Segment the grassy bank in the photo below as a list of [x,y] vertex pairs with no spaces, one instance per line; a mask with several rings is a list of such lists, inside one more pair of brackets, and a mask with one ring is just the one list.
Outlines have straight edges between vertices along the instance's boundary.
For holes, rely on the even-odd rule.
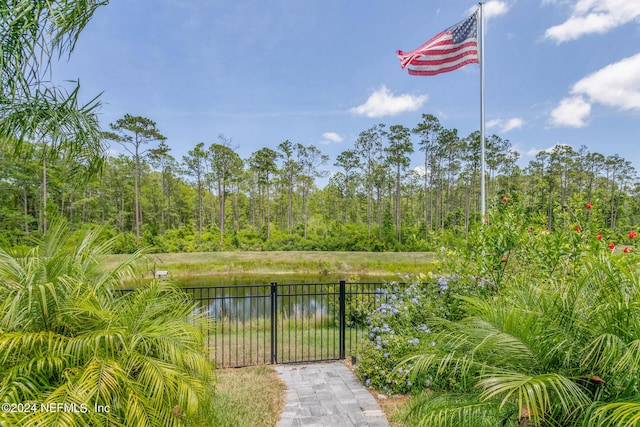
[[[379,275],[425,273],[434,268],[435,254],[428,252],[322,252],[300,251],[275,251],[273,252],[220,252],[153,254],[139,265],[139,270],[144,277],[150,277],[153,270],[168,270],[171,278],[185,278],[220,275],[299,274],[355,276],[359,275],[374,276]],[[112,255],[106,260],[105,269],[115,265],[127,255]]]

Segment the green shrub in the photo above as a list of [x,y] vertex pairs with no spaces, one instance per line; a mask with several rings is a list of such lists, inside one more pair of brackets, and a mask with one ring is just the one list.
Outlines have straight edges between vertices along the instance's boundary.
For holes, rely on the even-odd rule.
[[[465,246],[443,251],[443,263],[457,279],[458,286],[452,305],[459,315],[430,319],[432,346],[421,347],[421,354],[406,358],[396,365],[396,371],[411,369],[410,379],[417,385],[425,377],[433,379],[428,385],[432,393],[413,401],[409,417],[431,427],[455,425],[518,425],[520,420],[530,426],[637,426],[640,422],[640,308],[640,260],[633,247],[638,235],[632,229],[625,235],[607,239],[597,228],[598,221],[588,221],[584,205],[577,210],[564,212],[551,230],[524,215],[518,208],[505,203],[489,213],[488,222],[473,229]],[[479,292],[471,292],[475,285]]]
[[[0,404],[28,404],[29,411],[3,411],[0,415],[0,425],[23,426],[68,426],[107,425],[166,426],[209,425],[214,375],[213,367],[205,350],[202,332],[205,320],[196,315],[193,301],[182,291],[166,282],[155,281],[124,294],[118,291],[124,282],[134,276],[133,264],[142,254],[138,252],[106,272],[101,267],[101,262],[115,244],[115,240],[102,240],[103,227],[88,229],[78,235],[69,235],[67,223],[53,220],[47,232],[27,254],[14,254],[0,250],[0,321]],[[42,405],[48,405],[72,409],[54,411],[42,410]]]
[[423,387],[431,381],[428,374],[421,377],[410,380],[408,375],[413,367],[411,363],[400,366],[401,362],[409,356],[420,353],[424,348],[432,345],[432,324],[430,319],[438,317],[447,318],[453,316],[451,293],[457,286],[456,281],[443,276],[435,276],[429,277],[420,275],[408,283],[400,283],[392,282],[377,291],[374,310],[370,312],[366,320],[369,332],[368,339],[361,341],[358,351],[357,374],[367,386],[389,393],[405,393],[418,384]]

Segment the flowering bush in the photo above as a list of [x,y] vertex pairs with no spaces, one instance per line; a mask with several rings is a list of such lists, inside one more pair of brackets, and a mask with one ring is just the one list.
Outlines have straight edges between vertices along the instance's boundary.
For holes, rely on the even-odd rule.
[[409,377],[412,367],[411,363],[398,367],[399,363],[409,356],[420,353],[428,346],[436,344],[431,339],[430,318],[447,318],[452,316],[452,289],[457,288],[457,282],[453,279],[443,276],[429,276],[419,275],[409,284],[390,283],[385,287],[377,290],[376,307],[367,318],[369,338],[360,343],[356,373],[365,385],[389,393],[405,393],[415,386],[423,388],[430,385],[429,375],[411,381]]
[[371,333],[361,346],[357,372],[364,383],[388,393],[431,391],[427,397],[414,399],[409,415],[428,426],[473,425],[516,425],[524,419],[531,426],[554,425],[579,426],[637,425],[640,415],[637,397],[640,391],[640,258],[633,246],[638,235],[634,229],[615,232],[598,227],[602,223],[587,215],[590,208],[581,201],[579,212],[566,211],[553,225],[526,216],[518,206],[503,201],[489,214],[488,219],[471,231],[466,243],[454,249],[441,248],[441,275],[419,278],[405,288],[393,283],[381,291],[375,309],[366,319]]
[[465,315],[428,321],[432,329],[429,339],[433,345],[421,346],[422,354],[405,359],[395,366],[397,371],[410,369],[409,380],[421,385],[428,377],[432,394],[413,401],[410,412],[412,418],[432,427],[458,425],[499,425],[636,426],[640,420],[640,327],[640,259],[632,245],[638,234],[634,229],[614,236],[601,229],[581,212],[568,214],[549,229],[532,221],[515,206],[501,204],[489,215],[490,221],[472,230],[467,246],[445,251],[444,264],[456,278],[456,294],[460,305],[451,304],[450,310],[457,309]]

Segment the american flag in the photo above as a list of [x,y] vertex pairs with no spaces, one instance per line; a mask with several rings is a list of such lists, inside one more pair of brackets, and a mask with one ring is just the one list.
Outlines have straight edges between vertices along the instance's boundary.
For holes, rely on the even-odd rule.
[[403,69],[408,67],[409,75],[430,76],[455,70],[467,64],[479,62],[477,37],[478,13],[472,15],[438,34],[418,48],[409,52],[397,51]]

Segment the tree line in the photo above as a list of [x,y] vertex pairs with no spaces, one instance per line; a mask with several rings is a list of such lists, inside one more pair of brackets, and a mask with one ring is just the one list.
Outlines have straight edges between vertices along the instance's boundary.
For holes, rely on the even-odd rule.
[[[131,251],[142,245],[152,245],[159,251],[229,250],[234,249],[423,250],[436,248],[444,239],[465,238],[471,223],[480,220],[480,132],[461,137],[456,129],[444,128],[435,116],[423,113],[421,122],[411,129],[402,125],[377,125],[362,131],[350,147],[331,159],[316,146],[283,141],[275,148],[261,147],[244,160],[238,154],[232,139],[220,134],[213,144],[198,143],[180,159],[174,157],[155,121],[144,117],[125,115],[100,135],[103,149],[110,142],[123,146],[123,155],[101,157],[100,163],[78,147],[52,149],[46,142],[23,143],[17,159],[11,144],[4,144],[0,167],[0,233],[5,244],[23,244],[30,235],[45,232],[48,216],[63,216],[74,229],[108,221],[114,234],[121,234],[119,251]],[[615,232],[638,224],[640,209],[637,198],[640,187],[632,163],[617,155],[607,156],[589,151],[585,146],[576,149],[562,144],[538,153],[525,168],[518,165],[519,156],[508,140],[493,134],[485,140],[488,203],[499,203],[504,199],[522,204],[536,225],[551,229],[557,221],[567,222],[572,207],[589,205],[587,220],[598,227]],[[421,167],[410,169],[410,157],[417,149],[422,153]],[[330,176],[328,168],[332,165],[339,170]]]

